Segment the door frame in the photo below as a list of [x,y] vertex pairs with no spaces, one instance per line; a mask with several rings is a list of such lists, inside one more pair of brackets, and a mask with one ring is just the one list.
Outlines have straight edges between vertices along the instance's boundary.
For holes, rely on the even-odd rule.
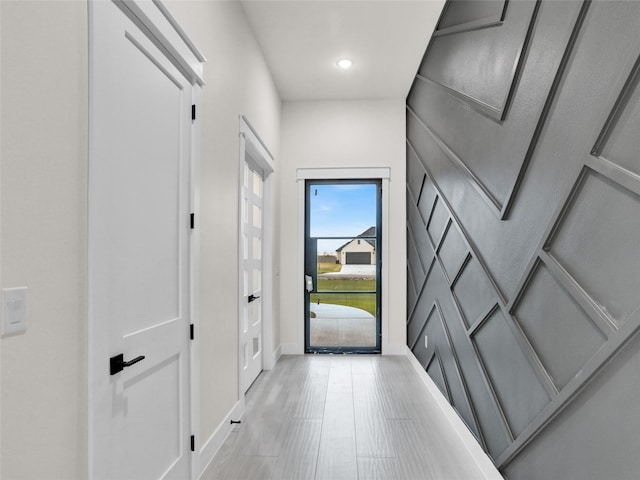
[[239,138],[240,144],[238,178],[238,313],[237,321],[238,333],[238,399],[243,402],[245,393],[242,388],[242,309],[246,300],[243,294],[243,268],[242,209],[243,165],[249,155],[264,172],[263,186],[262,241],[263,254],[262,259],[262,356],[263,370],[271,370],[277,360],[273,353],[273,333],[272,329],[273,319],[273,255],[265,255],[264,252],[273,252],[273,222],[274,224],[272,174],[274,170],[274,158],[251,124],[244,115],[239,115]]
[[[368,178],[346,179],[310,179],[305,181],[305,206],[304,271],[305,277],[309,275],[313,276],[314,288],[313,292],[309,292],[304,288],[304,350],[306,354],[325,353],[337,354],[348,353],[365,353],[374,354],[381,353],[381,346],[382,290],[381,276],[382,270],[382,260],[386,247],[382,241],[382,188],[382,178]],[[313,261],[311,255],[312,245],[310,232],[311,226],[311,187],[321,185],[355,185],[353,184],[375,186],[376,191],[375,198],[375,231],[376,243],[375,247],[376,287],[375,293],[376,303],[375,326],[375,346],[347,346],[343,345],[329,346],[311,346],[310,296],[314,293],[324,293],[318,289],[318,276],[316,266],[312,267],[306,263],[317,264],[317,252],[313,252]],[[351,241],[344,237],[341,241],[346,242]],[[367,252],[369,263],[372,256]],[[352,240],[356,237],[348,237]]]
[[[189,82],[192,86],[192,105],[200,105],[204,85],[203,70],[206,59],[177,21],[160,0],[149,2],[137,0],[112,0],[125,16],[138,26],[151,42],[157,46]],[[91,227],[91,209],[89,204],[87,212],[88,227],[87,236],[87,282],[88,298],[87,305],[88,315],[87,358],[87,392],[88,402],[87,415],[88,471],[91,478],[94,473],[94,452],[96,448],[94,425],[98,404],[93,386],[97,375],[104,375],[107,356],[104,350],[103,342],[107,326],[98,323],[93,314],[92,292],[92,265],[95,261]],[[197,334],[189,349],[189,400],[184,408],[189,409],[190,429],[196,437],[199,430],[199,361]],[[191,232],[189,243],[188,278],[190,321],[198,329],[199,243],[197,225]],[[199,176],[201,133],[199,123],[194,120],[191,127],[189,199],[191,210],[196,216],[199,212]],[[95,73],[92,67],[93,49],[92,25],[95,20],[93,4],[102,0],[88,0],[89,34],[89,102],[88,107],[89,129],[89,147],[88,152],[89,166],[94,155],[91,139],[96,133],[92,126],[92,106],[95,90],[91,87]],[[199,474],[199,451],[196,447],[195,452],[190,452],[190,477],[194,480]],[[92,184],[99,179],[91,177],[91,168],[87,179],[89,203]]]
[[390,167],[346,167],[344,168],[298,168],[296,172],[298,185],[298,232],[297,273],[298,278],[296,291],[298,327],[295,354],[304,354],[305,347],[304,304],[305,231],[306,195],[306,180],[336,180],[377,179],[381,180],[382,188],[381,208],[382,218],[381,241],[384,246],[382,250],[381,273],[381,355],[393,354],[389,342],[389,248],[389,235]]

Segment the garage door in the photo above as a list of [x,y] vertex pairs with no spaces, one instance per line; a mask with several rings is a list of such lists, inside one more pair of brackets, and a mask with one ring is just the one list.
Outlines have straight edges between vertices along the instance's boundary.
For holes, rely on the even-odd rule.
[[352,265],[350,264],[366,265],[371,264],[371,253],[367,252],[346,252],[346,264]]

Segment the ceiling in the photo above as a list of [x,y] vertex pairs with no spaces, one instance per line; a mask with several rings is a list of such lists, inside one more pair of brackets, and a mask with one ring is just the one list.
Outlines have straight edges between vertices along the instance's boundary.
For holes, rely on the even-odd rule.
[[[283,101],[404,98],[407,94],[443,6],[443,0],[241,0],[248,20],[261,47]],[[343,57],[351,58],[353,65],[349,70],[341,70],[335,63]]]

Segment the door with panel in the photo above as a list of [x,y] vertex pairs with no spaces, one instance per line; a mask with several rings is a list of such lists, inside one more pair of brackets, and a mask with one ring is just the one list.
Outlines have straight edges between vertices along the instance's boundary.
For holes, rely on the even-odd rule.
[[241,212],[242,285],[240,346],[241,364],[241,391],[245,393],[263,369],[263,315],[262,282],[263,260],[263,220],[264,172],[252,158],[250,154],[245,154],[245,158],[242,163]]
[[127,7],[110,2],[90,2],[90,153],[89,176],[89,285],[91,381],[90,470],[93,479],[190,479],[190,438],[189,287],[191,113],[192,85],[160,48],[156,40],[124,14]]

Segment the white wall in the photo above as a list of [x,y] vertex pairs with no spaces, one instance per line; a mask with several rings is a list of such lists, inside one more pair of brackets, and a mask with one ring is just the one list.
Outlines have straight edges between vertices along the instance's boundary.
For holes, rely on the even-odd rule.
[[[275,158],[276,177],[279,169],[280,113],[280,99],[258,46],[249,28],[239,2],[169,1],[167,6],[207,59],[205,66],[202,112],[202,153],[200,185],[200,264],[200,444],[208,440],[238,401],[238,259],[238,230],[239,114],[245,114]],[[276,297],[274,312],[275,347],[279,345],[279,317]],[[265,259],[274,257],[265,253]]]
[[298,278],[298,208],[298,193],[295,169],[302,167],[391,167],[389,244],[382,246],[390,252],[389,279],[389,337],[390,351],[404,354],[406,339],[406,311],[405,176],[405,114],[404,99],[392,100],[299,102],[283,103],[282,117],[281,162],[279,171],[280,187],[280,258],[292,259],[280,265],[281,288],[280,301],[283,351],[289,353],[302,353],[303,345],[299,344],[300,333],[304,328],[303,318],[298,318],[299,286],[302,279]]
[[87,25],[86,2],[52,1],[4,1],[0,2],[1,15],[2,60],[1,229],[1,251],[2,287],[29,286],[29,313],[27,333],[1,339],[2,479],[61,479],[86,478],[86,406],[87,402],[86,387],[86,251]]
[[[1,257],[2,287],[27,285],[30,290],[30,313],[27,334],[1,339],[1,406],[2,428],[1,477],[5,479],[87,479],[86,273],[87,65],[87,5],[85,1],[1,1],[2,40]],[[205,69],[206,84],[198,117],[203,126],[201,178],[200,357],[200,441],[207,440],[238,401],[237,353],[237,272],[238,114],[245,114],[275,156],[277,170],[280,132],[280,100],[260,51],[248,27],[239,2],[174,1],[166,4],[208,59]],[[278,299],[273,307],[275,346],[279,346]]]

